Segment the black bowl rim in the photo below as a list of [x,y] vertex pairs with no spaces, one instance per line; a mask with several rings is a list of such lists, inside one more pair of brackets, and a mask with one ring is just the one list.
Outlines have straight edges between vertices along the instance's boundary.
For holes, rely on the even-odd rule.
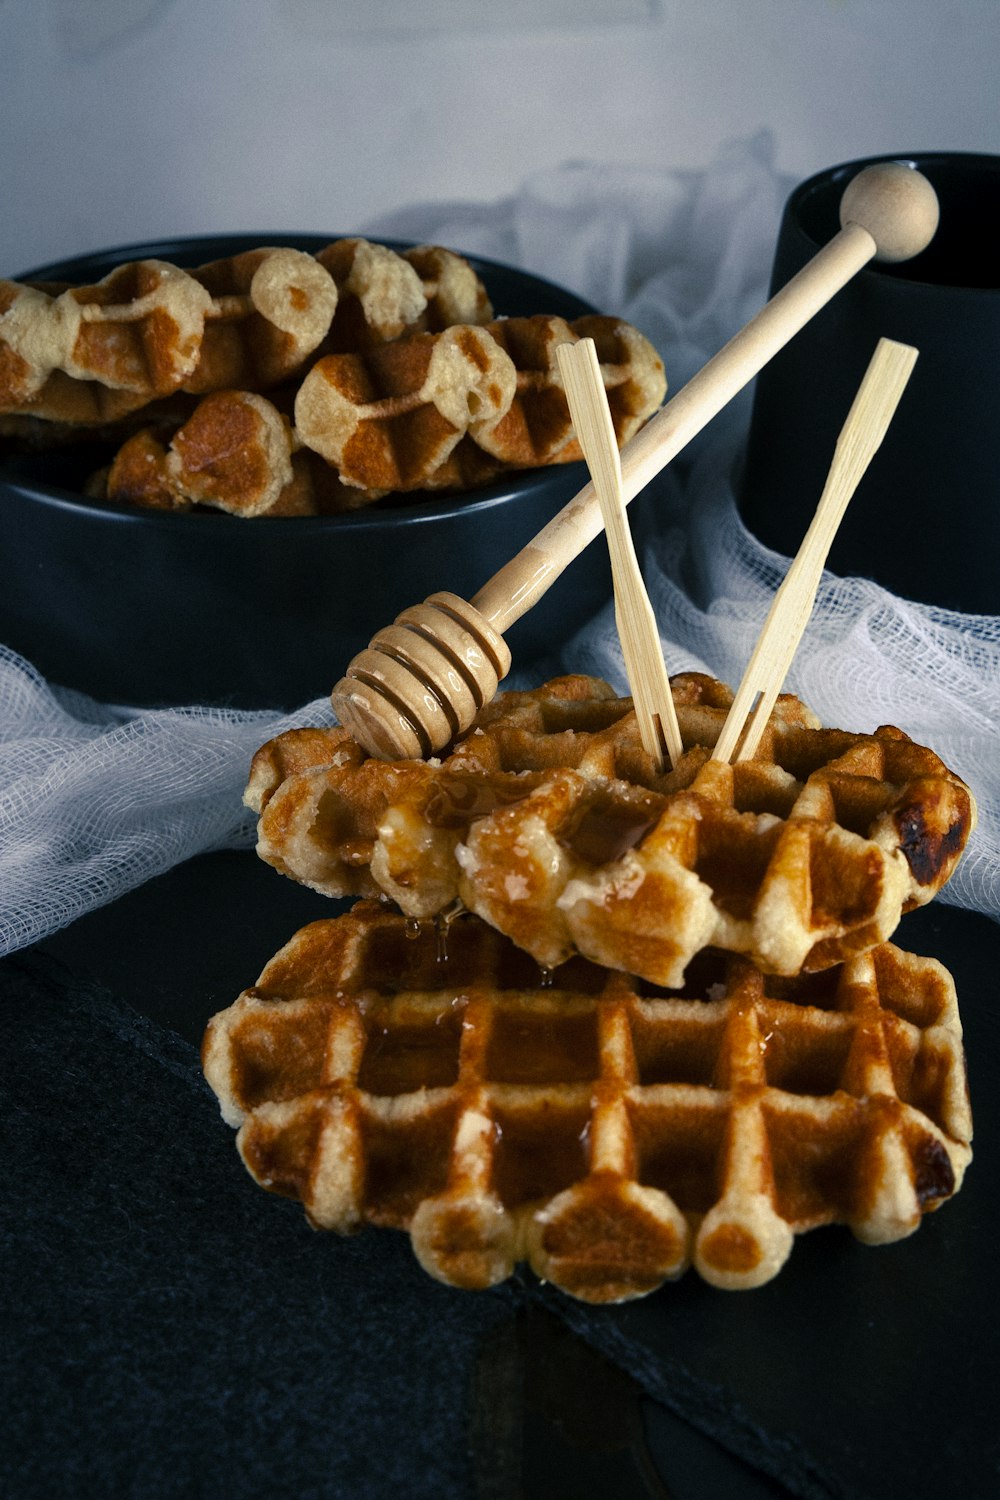
[[[796,230],[809,245],[822,249],[822,243],[805,228],[800,211],[803,201],[820,189],[842,182],[844,186],[859,172],[870,166],[888,163],[899,163],[919,170],[956,163],[968,167],[986,165],[992,171],[1000,174],[1000,154],[983,152],[947,151],[887,152],[835,164],[812,174],[794,187],[787,198],[784,212],[786,216],[794,216]],[[926,289],[941,294],[988,296],[1000,296],[1000,287],[972,287],[926,280],[907,275],[906,286]],[[885,270],[877,264],[870,264],[862,269],[860,276],[881,276]]]
[[[255,517],[253,527],[264,527],[273,540],[289,530],[292,534],[379,531],[388,524],[394,526],[442,523],[457,516],[479,513],[551,484],[571,471],[582,474],[586,466],[581,462],[514,472],[489,486],[444,497],[374,509],[367,507],[337,515],[309,517]],[[366,237],[359,234],[276,231],[269,232],[235,231],[137,242],[101,249],[51,262],[19,274],[14,280],[68,280],[71,268],[97,265],[108,269],[132,259],[169,259],[180,252],[196,255],[199,246],[216,247],[209,252],[217,259],[240,250],[265,246],[318,249],[337,239]],[[149,529],[207,525],[246,528],[248,519],[221,513],[211,515],[130,509],[34,478],[11,476],[0,463],[0,487],[57,510],[92,516]],[[533,272],[471,252],[459,251],[478,273],[512,276],[527,285],[579,303],[581,317],[598,310],[578,293]],[[377,243],[401,251],[426,242],[379,237]]]

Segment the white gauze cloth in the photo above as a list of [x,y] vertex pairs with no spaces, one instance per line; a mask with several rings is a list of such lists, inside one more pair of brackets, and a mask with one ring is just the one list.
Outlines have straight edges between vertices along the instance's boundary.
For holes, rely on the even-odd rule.
[[[253,845],[253,822],[240,802],[250,759],[258,744],[288,726],[333,722],[328,702],[317,701],[288,716],[197,707],[135,712],[105,706],[45,683],[27,661],[0,647],[0,954],[15,951],[198,852]],[[648,167],[572,164],[531,177],[514,196],[497,203],[417,206],[368,226],[368,235],[438,242],[522,267],[573,289],[599,308],[628,318],[650,337],[664,358],[672,391],[678,390],[764,302],[782,204],[792,184],[775,171],[768,135],[730,147],[703,172],[674,172]],[[902,601],[871,583],[826,576],[787,683],[830,725],[863,732],[891,722],[933,748],[971,785],[979,801],[980,823],[943,899],[1000,917],[1000,618],[960,615]],[[786,564],[750,537],[737,515],[732,483],[750,411],[748,392],[728,407],[657,483],[657,530],[641,559],[670,670],[703,669],[735,685],[744,669]],[[555,671],[592,671],[627,689],[610,605],[553,658],[531,670],[534,683]],[[516,670],[511,683],[529,685]]]

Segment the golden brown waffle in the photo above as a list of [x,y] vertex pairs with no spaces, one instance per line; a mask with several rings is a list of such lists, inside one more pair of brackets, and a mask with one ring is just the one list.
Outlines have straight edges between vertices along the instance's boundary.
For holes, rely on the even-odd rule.
[[321,353],[360,353],[410,333],[435,332],[456,324],[483,324],[494,316],[487,292],[466,259],[440,246],[421,245],[400,253],[360,237],[337,240],[317,254],[317,261],[334,278],[338,291],[337,311]]
[[348,915],[301,929],[266,967],[257,984],[209,1023],[203,1046],[203,1065],[250,1173],[266,1188],[301,1200],[314,1227],[348,1233],[370,1224],[409,1230],[417,1257],[431,1276],[463,1288],[483,1288],[505,1279],[520,1260],[572,1296],[599,1304],[645,1295],[692,1264],[706,1280],[725,1289],[757,1287],[781,1269],[797,1233],[825,1224],[845,1224],[867,1244],[899,1240],[960,1186],[970,1155],[971,1123],[955,988],[942,965],[886,945],[812,979],[766,979],[745,960],[707,954],[685,988],[670,995],[576,959],[545,981],[529,958],[473,917],[462,917],[441,937],[373,903],[361,903]]
[[502,319],[484,326],[457,325],[437,334],[418,334],[356,354],[329,355],[317,361],[302,382],[294,409],[298,438],[336,467],[343,482],[371,489],[401,491],[442,486],[441,471],[466,437],[498,465],[520,469],[580,458],[556,359],[557,346],[591,336],[597,345],[619,445],[624,444],[658,408],[667,389],[662,362],[642,333],[618,319],[594,315],[567,324],[562,318],[540,316]]
[[297,371],[327,333],[338,300],[335,282],[313,257],[289,248],[263,248],[188,272],[156,260],[131,262],[115,269],[96,286],[53,287],[0,283],[0,408],[59,422],[102,423],[180,389],[196,394],[234,384],[259,391]]
[[508,410],[516,390],[516,371],[508,356],[485,329],[472,325],[457,325],[438,334],[420,334],[376,347],[365,354],[334,354],[318,360],[304,378],[295,401],[294,421],[299,440],[335,467],[344,482],[368,489],[404,491],[422,488],[451,455],[462,438]]
[[211,296],[198,362],[182,388],[195,395],[230,388],[264,392],[298,374],[328,333],[339,302],[334,280],[312,255],[287,247],[265,247],[207,264],[190,273]]
[[318,455],[297,450],[289,419],[273,401],[252,392],[221,391],[205,396],[176,430],[149,428],[135,434],[120,447],[109,468],[96,474],[88,485],[89,495],[152,509],[185,510],[202,505],[244,517],[335,514],[371,503],[381,496],[342,485],[336,474]]
[[441,329],[451,322],[484,323],[493,312],[482,284],[465,258],[437,246],[419,246],[403,255],[358,238],[332,242],[316,256],[288,247],[261,247],[187,271],[157,260],[135,261],[117,268],[96,285],[81,287],[55,284],[0,282],[0,412],[88,426],[114,422],[148,402],[180,390],[196,395],[228,388],[264,392],[300,373],[307,359],[321,349],[364,349],[408,331]]
[[253,762],[245,800],[259,814],[258,853],[278,870],[331,896],[388,894],[410,918],[429,918],[460,901],[552,970],[577,951],[603,966],[678,986],[691,959],[709,945],[745,954],[767,972],[790,975],[842,961],[890,937],[903,911],[929,900],[953,872],[974,821],[975,806],[968,788],[933,754],[890,726],[865,735],[823,728],[795,697],[782,695],[754,759],[731,766],[709,759],[733,696],[726,687],[701,674],[682,674],[672,684],[685,752],[677,768],[660,775],[642,748],[631,702],[597,679],[577,675],[497,698],[443,760],[384,762],[368,757],[344,730],[292,731],[263,747]]
[[211,307],[211,296],[188,274],[162,261],[146,260],[120,266],[94,286],[59,289],[0,281],[0,409],[57,421],[95,423],[113,420],[147,401],[176,390],[193,371],[198,361],[205,318]]
[[663,364],[652,345],[636,328],[618,318],[594,314],[569,322],[557,317],[512,318],[488,324],[491,333],[510,356],[517,372],[516,396],[509,410],[498,420],[482,426],[474,435],[478,444],[502,463],[522,467],[577,460],[583,456],[574,431],[555,351],[560,344],[590,338],[594,340],[619,448],[625,444],[661,405],[667,388]]

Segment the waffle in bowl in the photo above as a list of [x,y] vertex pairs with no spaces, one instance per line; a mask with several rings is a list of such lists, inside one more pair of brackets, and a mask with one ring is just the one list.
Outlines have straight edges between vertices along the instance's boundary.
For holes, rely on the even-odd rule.
[[156,258],[126,262],[94,285],[0,281],[0,414],[83,427],[119,422],[148,403],[181,391],[198,395],[220,390],[267,391],[301,373],[308,358],[333,349],[368,348],[407,332],[445,327],[448,322],[485,323],[493,311],[481,281],[465,258],[436,245],[417,246],[403,255],[363,239],[335,240],[314,255],[290,247],[266,245],[186,270]]
[[322,354],[364,351],[409,333],[440,331],[455,324],[482,324],[493,318],[493,309],[481,280],[464,257],[441,246],[418,245],[401,252],[359,237],[337,239],[316,254],[317,263],[332,276],[338,290],[337,312],[321,349]]
[[684,987],[670,993],[576,958],[546,978],[528,956],[470,914],[441,929],[411,922],[379,903],[361,901],[349,914],[306,926],[270,961],[255,986],[210,1021],[203,1044],[203,1067],[250,1172],[263,1186],[301,1201],[313,1226],[346,1234],[371,1224],[407,1230],[423,1268],[450,1285],[480,1289],[505,1279],[520,1261],[575,1298],[600,1304],[642,1296],[693,1265],[705,1280],[728,1290],[759,1286],[778,1273],[798,1232],[837,1222],[873,1245],[901,1239],[959,1188],[970,1154],[971,1124],[955,987],[943,966],[886,944],[816,976],[766,977],[745,959],[716,952],[701,956]]
[[[542,316],[483,327],[464,325],[396,341],[369,353],[327,357],[317,362],[298,390],[286,386],[265,395],[236,389],[213,390],[172,424],[162,420],[129,435],[106,468],[93,476],[87,491],[98,498],[156,509],[188,509],[199,504],[242,516],[337,513],[370,505],[393,491],[472,491],[513,470],[571,461],[581,456],[561,387],[553,384],[549,367],[558,340],[577,336],[563,320]],[[662,366],[641,334],[615,318],[579,319],[580,326],[598,325],[608,362],[604,366],[621,442],[626,440],[662,398]],[[644,349],[656,367],[650,384],[642,355]]]
[[488,473],[498,466],[522,469],[581,458],[556,361],[557,346],[591,336],[597,346],[618,444],[623,445],[660,406],[667,386],[662,362],[647,339],[636,328],[613,316],[591,315],[573,321],[541,314],[531,317],[500,319],[484,325],[456,324],[437,333],[420,333],[356,352],[329,355],[316,361],[301,383],[295,401],[295,426],[299,440],[334,465],[344,483],[374,490],[405,492],[451,483],[446,467],[462,440],[471,441],[485,456]]
[[252,392],[223,389],[203,397],[183,418],[151,423],[129,436],[119,447],[110,464],[90,477],[86,490],[92,497],[149,509],[185,511],[199,505],[246,518],[338,514],[373,503],[385,493],[343,485],[337,473],[318,455],[298,446],[288,417],[273,391],[268,397]]
[[337,303],[337,284],[315,258],[297,250],[279,247],[256,249],[189,272],[160,260],[141,260],[120,265],[94,286],[76,286],[0,283],[0,410],[60,423],[103,426],[151,402],[181,390],[197,394],[237,383],[258,391],[292,376],[327,334]]
[[968,788],[931,752],[890,726],[867,735],[824,729],[796,697],[781,695],[754,759],[728,766],[709,758],[733,697],[728,688],[702,674],[682,674],[671,681],[685,752],[676,768],[660,775],[641,745],[631,702],[597,679],[576,675],[496,698],[440,762],[372,760],[342,729],[293,730],[262,747],[252,765],[245,801],[258,813],[258,853],[282,873],[331,896],[389,896],[409,918],[424,920],[461,902],[552,971],[576,952],[598,964],[665,986],[679,986],[693,957],[709,946],[743,954],[765,971],[788,976],[831,966],[886,941],[905,910],[930,900],[953,872],[974,821],[975,806]]

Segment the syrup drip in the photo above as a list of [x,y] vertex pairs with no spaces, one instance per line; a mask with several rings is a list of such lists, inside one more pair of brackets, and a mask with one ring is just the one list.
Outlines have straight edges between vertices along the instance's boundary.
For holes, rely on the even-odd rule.
[[413,941],[419,939],[422,929],[422,924],[419,919],[413,918],[409,918],[405,920],[404,929],[405,936],[408,940]]
[[436,942],[436,959],[438,964],[448,964],[448,933],[453,922],[465,912],[466,908],[460,899],[456,899],[450,906],[436,915],[435,920]]
[[541,988],[552,988],[554,981],[554,970],[545,966],[539,964],[539,983]]

